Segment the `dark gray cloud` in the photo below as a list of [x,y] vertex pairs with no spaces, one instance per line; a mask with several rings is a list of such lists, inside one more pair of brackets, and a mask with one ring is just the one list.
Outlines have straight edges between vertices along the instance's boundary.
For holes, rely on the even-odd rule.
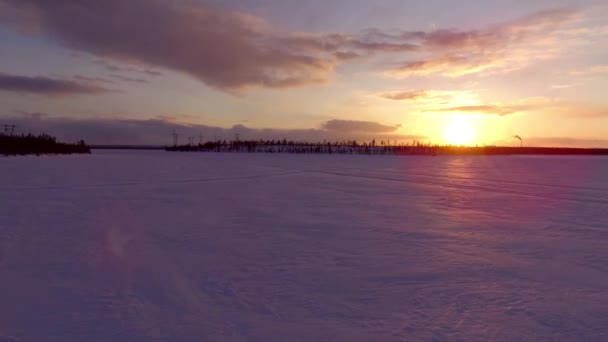
[[334,132],[351,133],[388,133],[395,132],[401,126],[399,125],[391,126],[382,124],[375,122],[365,121],[343,120],[331,120],[326,122],[322,125],[322,129]]
[[36,94],[53,96],[56,95],[95,95],[113,92],[112,90],[102,87],[95,83],[91,82],[80,82],[69,80],[44,77],[32,77],[8,74],[0,72],[0,91],[13,92],[27,94]]
[[321,141],[350,140],[369,141],[376,139],[407,141],[426,139],[422,136],[401,134],[395,133],[396,127],[369,124],[355,132],[344,130],[329,130],[324,128],[292,129],[251,128],[241,124],[226,128],[195,124],[187,124],[174,122],[169,118],[158,118],[146,120],[90,119],[77,119],[56,117],[43,113],[33,113],[22,111],[15,111],[12,115],[0,116],[0,124],[8,123],[17,125],[18,132],[30,133],[45,133],[53,135],[62,140],[69,141],[76,141],[83,139],[91,144],[157,145],[166,145],[172,143],[172,133],[175,129],[179,135],[181,143],[186,143],[189,137],[193,137],[197,141],[201,133],[205,140],[216,139],[233,139],[238,134],[241,139],[287,139],[305,141]]

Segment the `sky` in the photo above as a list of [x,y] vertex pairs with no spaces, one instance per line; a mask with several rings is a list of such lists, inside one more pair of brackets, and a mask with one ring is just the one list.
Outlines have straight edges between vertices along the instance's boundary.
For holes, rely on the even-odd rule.
[[184,144],[189,137],[208,139],[240,137],[244,139],[352,140],[423,141],[436,144],[495,145],[518,146],[517,134],[530,146],[608,147],[608,17],[608,6],[605,1],[491,0],[485,1],[323,0],[102,0],[0,0],[0,125],[16,123],[18,132],[45,132],[66,140],[84,140],[93,144],[171,144],[174,129]]

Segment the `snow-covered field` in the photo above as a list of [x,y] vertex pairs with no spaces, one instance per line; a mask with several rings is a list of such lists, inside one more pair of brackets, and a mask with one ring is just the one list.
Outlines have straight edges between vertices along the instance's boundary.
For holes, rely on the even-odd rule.
[[193,154],[107,151],[88,156],[0,158],[0,341],[491,341],[608,341],[608,158],[580,157],[421,157],[231,154]]

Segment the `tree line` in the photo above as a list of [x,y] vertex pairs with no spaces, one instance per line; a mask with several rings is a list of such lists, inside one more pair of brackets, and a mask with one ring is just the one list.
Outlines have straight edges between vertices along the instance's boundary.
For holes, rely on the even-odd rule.
[[11,135],[0,133],[0,155],[26,155],[33,154],[37,155],[48,154],[65,154],[90,153],[90,149],[83,140],[75,143],[65,143],[57,142],[55,137],[46,134],[36,135],[29,134]]
[[490,146],[473,146],[439,145],[415,140],[410,143],[401,143],[385,141],[378,143],[374,139],[370,142],[345,141],[337,142],[319,142],[291,141],[284,140],[217,140],[196,144],[178,145],[166,148],[166,151],[179,152],[220,152],[243,153],[279,153],[302,154],[348,154],[371,155],[429,155],[433,156],[440,155],[608,155],[608,149],[561,148],[541,147],[512,147]]

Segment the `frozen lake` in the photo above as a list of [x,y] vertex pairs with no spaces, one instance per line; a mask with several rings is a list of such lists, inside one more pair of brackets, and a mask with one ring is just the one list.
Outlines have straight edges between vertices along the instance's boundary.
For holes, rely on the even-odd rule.
[[105,151],[86,156],[0,158],[0,341],[529,341],[608,341],[608,157],[423,157],[231,154],[194,154]]

